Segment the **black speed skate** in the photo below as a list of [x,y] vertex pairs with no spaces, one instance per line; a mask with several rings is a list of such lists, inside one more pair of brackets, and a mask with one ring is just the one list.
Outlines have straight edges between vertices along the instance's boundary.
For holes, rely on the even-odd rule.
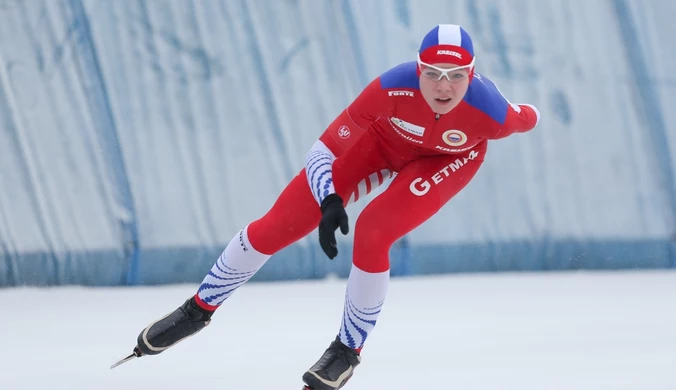
[[200,308],[195,301],[194,296],[189,299],[181,306],[172,312],[148,325],[139,335],[137,339],[137,344],[132,354],[114,364],[111,368],[113,368],[136,357],[140,357],[146,355],[157,355],[179,342],[197,333],[210,323],[213,312]]
[[342,388],[351,377],[356,366],[360,364],[361,358],[357,351],[341,343],[338,336],[330,345],[319,360],[302,377],[303,381],[308,385],[303,388],[306,390],[336,390]]

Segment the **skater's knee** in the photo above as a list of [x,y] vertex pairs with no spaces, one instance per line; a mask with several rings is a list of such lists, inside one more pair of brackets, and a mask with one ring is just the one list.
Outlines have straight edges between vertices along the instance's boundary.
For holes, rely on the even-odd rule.
[[388,230],[386,226],[373,223],[371,219],[361,217],[356,221],[355,231],[354,246],[353,263],[361,269],[367,272],[383,272],[389,269],[389,251],[396,239]]
[[250,243],[258,251],[265,254],[271,255],[277,252],[307,235],[318,226],[321,215],[320,208],[309,189],[305,176],[301,173],[292,180],[282,192],[271,208],[264,216],[249,224],[248,230]]
[[269,214],[249,224],[248,229],[250,243],[254,249],[262,253],[270,255],[274,254],[302,238],[312,231],[319,223],[320,216],[307,215],[303,216],[283,218],[278,218]]
[[400,235],[399,231],[402,230],[400,224],[392,223],[391,218],[384,218],[383,211],[381,208],[375,208],[367,206],[360,215],[357,220],[355,226],[355,240],[359,239],[374,246],[385,248],[386,250],[398,239]]

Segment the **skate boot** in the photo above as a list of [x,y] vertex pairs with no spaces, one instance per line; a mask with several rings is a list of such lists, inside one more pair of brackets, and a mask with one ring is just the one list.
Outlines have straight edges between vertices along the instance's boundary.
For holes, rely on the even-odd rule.
[[357,351],[341,343],[338,337],[335,339],[326,350],[321,358],[303,375],[302,379],[307,385],[304,389],[313,390],[336,390],[342,388],[351,376],[356,366],[360,364],[361,358]]
[[142,355],[155,355],[160,353],[184,339],[197,333],[209,324],[213,313],[214,312],[205,310],[199,307],[195,301],[194,296],[189,299],[181,306],[171,313],[150,324],[142,331],[138,337],[136,350]]

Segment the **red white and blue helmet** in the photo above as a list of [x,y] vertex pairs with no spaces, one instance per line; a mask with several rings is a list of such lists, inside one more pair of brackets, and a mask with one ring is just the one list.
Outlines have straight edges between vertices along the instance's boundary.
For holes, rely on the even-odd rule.
[[[458,25],[450,24],[440,24],[436,26],[425,35],[421,43],[418,54],[420,61],[427,64],[442,63],[453,63],[462,66],[468,66],[473,63],[474,57],[474,50],[471,38],[465,29]],[[470,70],[470,74],[473,74],[473,65]]]

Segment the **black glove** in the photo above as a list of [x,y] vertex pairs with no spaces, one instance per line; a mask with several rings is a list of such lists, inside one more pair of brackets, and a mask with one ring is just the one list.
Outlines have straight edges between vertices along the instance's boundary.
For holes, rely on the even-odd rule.
[[329,258],[332,259],[336,257],[338,253],[335,232],[339,226],[341,231],[345,235],[349,232],[348,219],[345,209],[343,205],[343,200],[336,194],[334,193],[327,196],[321,203],[322,218],[319,224],[319,239],[321,247]]

